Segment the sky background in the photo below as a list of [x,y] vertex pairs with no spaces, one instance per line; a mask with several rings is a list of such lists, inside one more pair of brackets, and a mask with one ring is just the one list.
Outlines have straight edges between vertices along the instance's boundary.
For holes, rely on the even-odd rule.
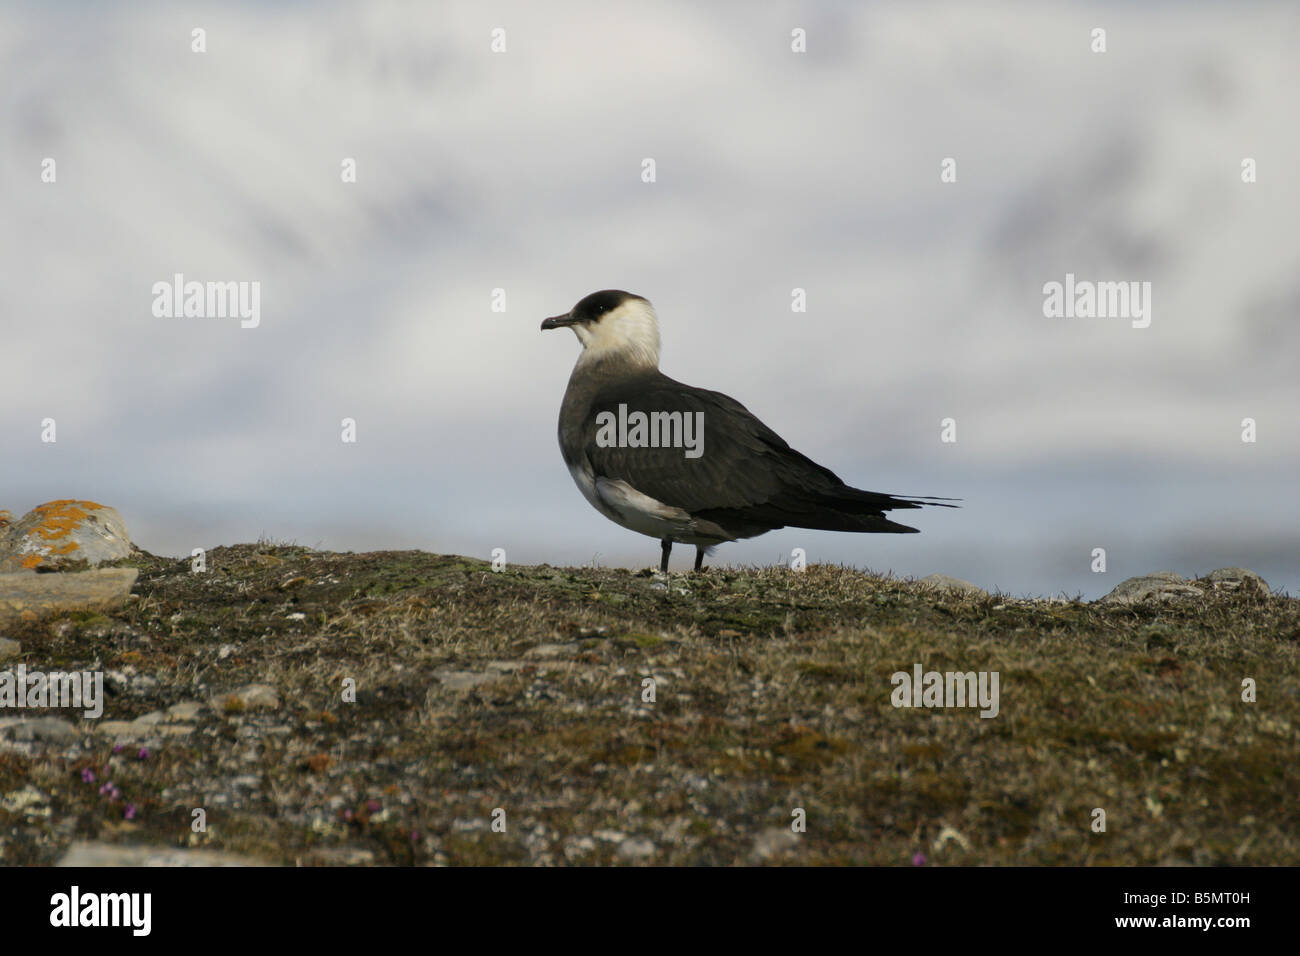
[[[717,549],[711,564],[771,565],[802,546],[809,559],[916,576],[942,572],[1017,595],[1101,595],[1132,574],[1245,566],[1300,594],[1300,240],[1298,3],[652,3],[178,3],[7,3],[0,7],[0,463],[0,506],[19,515],[50,498],[85,497],[119,508],[139,546],[163,555],[266,537],[337,550],[416,548],[535,564],[655,565],[659,544],[600,517],[574,487],[555,442],[556,413],[579,345],[569,332],[539,332],[538,323],[598,288],[623,288],[651,299],[660,314],[665,373],[734,396],[801,451],[869,491],[962,497],[963,509],[906,513],[922,535],[854,535],[787,529]],[[152,285],[179,272],[196,280],[261,282],[261,326],[245,330],[236,319],[154,318]],[[1152,323],[1043,317],[1043,283],[1078,278],[1152,282]],[[342,418],[357,419],[358,442],[340,442]],[[1090,52],[1092,28],[1106,28],[1107,53]],[[944,157],[957,159],[957,183],[939,181]],[[1241,442],[1242,418],[1258,421],[1257,443]],[[1241,182],[1242,158],[1257,160],[1258,182]],[[40,182],[43,158],[57,160],[57,183]],[[357,183],[340,181],[343,158],[356,158]],[[191,52],[192,28],[206,29],[207,53]],[[945,417],[957,420],[957,443],[939,441]],[[57,444],[40,441],[45,417],[57,420]],[[807,30],[807,53],[791,52],[793,28]],[[791,312],[793,288],[807,289],[807,312]],[[1107,573],[1090,571],[1095,547],[1107,549]],[[642,158],[655,158],[657,182],[641,182]],[[506,53],[490,50],[495,27],[505,28]],[[492,289],[506,290],[506,312],[492,312]]]

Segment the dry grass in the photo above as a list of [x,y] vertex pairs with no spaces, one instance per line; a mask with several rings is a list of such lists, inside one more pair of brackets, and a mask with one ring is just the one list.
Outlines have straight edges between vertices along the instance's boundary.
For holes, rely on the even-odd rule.
[[[211,551],[207,574],[188,574],[188,563],[141,556],[138,599],[114,615],[72,614],[16,632],[28,667],[121,671],[128,688],[108,702],[105,719],[127,719],[185,700],[210,701],[250,682],[274,685],[283,703],[271,712],[226,704],[203,711],[193,736],[155,741],[143,761],[93,737],[87,747],[0,751],[0,796],[32,784],[48,796],[48,816],[0,809],[1,854],[6,863],[51,863],[73,838],[215,846],[284,863],[353,860],[401,864],[746,863],[763,831],[789,828],[793,808],[806,810],[807,830],[778,861],[809,864],[909,864],[919,851],[930,864],[1299,864],[1300,600],[1225,594],[1186,604],[1129,608],[956,596],[840,568],[736,570],[674,576],[666,592],[644,571],[524,567],[493,573],[484,561],[414,552],[335,554],[263,543]],[[890,674],[921,662],[927,669],[1001,672],[1000,715],[986,721],[970,710],[904,710],[890,706]],[[80,777],[85,768],[112,779],[138,809],[134,821]],[[650,840],[653,854],[627,857],[624,836]],[[193,807],[207,809],[209,833],[190,833]],[[1241,702],[1244,677],[1258,681],[1258,703]],[[1091,831],[1093,808],[1107,812],[1106,833]],[[642,702],[642,680],[655,679],[656,702]],[[345,678],[356,682],[356,703],[341,700]],[[489,826],[496,808],[505,811],[505,833]]]

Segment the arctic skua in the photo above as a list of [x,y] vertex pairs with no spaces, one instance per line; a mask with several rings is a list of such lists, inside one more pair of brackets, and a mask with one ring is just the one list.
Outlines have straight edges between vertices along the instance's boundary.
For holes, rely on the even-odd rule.
[[599,512],[618,524],[661,541],[661,571],[666,573],[673,542],[696,545],[695,571],[700,571],[706,551],[715,545],[786,527],[873,533],[915,533],[917,529],[888,520],[886,512],[928,506],[950,507],[952,499],[884,494],[856,489],[797,451],[738,402],[724,394],[683,384],[659,371],[660,338],[656,313],[646,298],[620,290],[604,290],[584,297],[567,313],[543,320],[540,329],[572,328],[582,346],[561,406],[558,429],[561,454],[582,494]]

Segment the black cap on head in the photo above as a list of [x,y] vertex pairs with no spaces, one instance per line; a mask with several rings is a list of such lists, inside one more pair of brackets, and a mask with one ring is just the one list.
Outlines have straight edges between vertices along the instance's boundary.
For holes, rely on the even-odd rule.
[[646,301],[641,296],[620,290],[603,290],[588,295],[579,301],[568,314],[546,319],[542,324],[542,329],[550,329],[582,323],[598,322],[603,316],[628,300],[635,299]]
[[578,321],[598,321],[605,313],[613,310],[629,299],[641,299],[642,297],[620,290],[604,290],[590,294],[580,300],[571,311],[571,315]]

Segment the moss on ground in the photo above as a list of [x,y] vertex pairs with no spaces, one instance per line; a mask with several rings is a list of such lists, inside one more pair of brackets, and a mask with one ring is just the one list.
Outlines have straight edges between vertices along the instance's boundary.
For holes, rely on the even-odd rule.
[[[711,570],[704,575],[674,574],[665,590],[649,572],[516,566],[494,574],[486,561],[416,552],[341,554],[263,543],[211,550],[206,574],[190,574],[189,563],[142,554],[124,563],[141,569],[132,601],[115,613],[72,613],[12,630],[28,669],[100,669],[126,676],[103,718],[125,721],[185,700],[204,702],[193,733],[118,752],[86,722],[77,746],[34,744],[0,749],[0,796],[36,787],[49,813],[0,802],[0,859],[9,864],[52,863],[73,839],[216,847],[282,863],[477,864],[752,863],[763,832],[789,827],[794,809],[806,811],[807,829],[778,862],[909,865],[918,851],[932,864],[1299,864],[1300,600],[1222,593],[1186,603],[1125,607],[956,595],[842,568]],[[1000,714],[986,721],[973,710],[895,709],[889,675],[920,662],[926,670],[999,671]],[[248,707],[229,695],[251,682],[278,690],[279,707]],[[653,842],[652,854],[624,853],[632,836]],[[207,810],[207,833],[189,829],[196,806]],[[1258,702],[1240,699],[1246,677],[1258,683]],[[109,777],[124,796],[116,800],[98,791]],[[1091,829],[1095,807],[1106,812],[1106,832]],[[355,682],[356,702],[341,699],[348,679]],[[642,700],[647,677],[654,680],[654,702]],[[492,829],[496,810],[504,811],[505,833]]]

